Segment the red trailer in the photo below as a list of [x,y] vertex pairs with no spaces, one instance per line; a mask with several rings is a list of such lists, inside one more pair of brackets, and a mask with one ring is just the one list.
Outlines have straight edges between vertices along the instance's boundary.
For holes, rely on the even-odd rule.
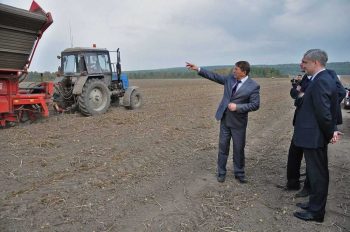
[[29,11],[17,8],[0,3],[0,87],[0,126],[6,126],[7,123],[20,122],[26,119],[34,120],[38,115],[49,116],[48,106],[47,105],[51,100],[54,91],[52,82],[44,82],[39,84],[34,87],[26,88],[20,88],[19,84],[26,76],[35,51],[44,31],[51,25],[53,21],[50,13],[46,13],[34,0]]

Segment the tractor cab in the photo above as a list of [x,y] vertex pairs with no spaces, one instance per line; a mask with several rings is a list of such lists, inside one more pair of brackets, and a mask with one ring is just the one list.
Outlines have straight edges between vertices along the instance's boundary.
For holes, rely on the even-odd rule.
[[59,58],[61,58],[61,68],[60,72],[65,76],[84,75],[107,75],[111,77],[111,73],[112,71],[110,59],[108,51],[104,49],[84,48],[71,48],[64,50]]

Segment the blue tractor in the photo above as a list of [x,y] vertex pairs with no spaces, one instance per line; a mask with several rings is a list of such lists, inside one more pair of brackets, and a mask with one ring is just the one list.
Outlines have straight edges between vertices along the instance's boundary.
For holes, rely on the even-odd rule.
[[111,61],[110,56],[111,52],[105,49],[95,48],[85,48],[78,47],[65,49],[58,58],[62,61],[58,73],[58,79],[55,84],[54,105],[55,110],[59,112],[74,111],[79,111],[86,116],[96,115],[105,113],[111,105],[117,105],[121,104],[128,109],[135,109],[140,107],[142,103],[142,96],[137,86],[129,86],[127,75],[121,72],[120,57],[120,50],[115,51],[117,55],[117,62],[114,66]]

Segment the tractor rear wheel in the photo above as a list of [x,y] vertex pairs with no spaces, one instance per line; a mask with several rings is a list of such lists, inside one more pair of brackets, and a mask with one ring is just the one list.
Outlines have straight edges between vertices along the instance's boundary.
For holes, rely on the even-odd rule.
[[106,112],[110,105],[110,103],[111,99],[109,90],[106,84],[102,80],[96,79],[89,79],[85,84],[82,91],[81,95],[78,98],[78,102],[80,111],[83,115],[88,116],[102,114]]

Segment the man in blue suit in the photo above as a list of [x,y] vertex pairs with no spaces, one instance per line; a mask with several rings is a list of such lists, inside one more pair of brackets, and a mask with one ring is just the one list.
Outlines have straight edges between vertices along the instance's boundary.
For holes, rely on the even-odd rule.
[[306,163],[307,175],[310,184],[309,203],[296,204],[306,211],[295,212],[294,216],[306,221],[312,221],[323,222],[325,213],[325,208],[327,199],[329,179],[327,150],[328,151],[328,142],[336,142],[339,136],[336,125],[337,123],[337,107],[339,107],[337,89],[337,85],[332,76],[325,68],[326,63],[328,59],[327,53],[319,49],[313,49],[306,52],[302,60],[301,67],[308,75],[312,76],[311,81],[303,96],[303,102],[300,107],[296,116],[295,121],[293,139],[293,143],[298,147],[302,147]]
[[188,69],[197,71],[200,76],[220,84],[224,85],[224,90],[223,97],[216,113],[215,119],[220,120],[220,125],[219,148],[217,166],[217,178],[218,182],[224,182],[225,180],[227,170],[226,167],[229,151],[230,141],[232,137],[233,145],[233,152],[234,174],[236,179],[241,183],[246,183],[247,181],[245,177],[245,155],[244,151],[246,140],[246,129],[248,121],[248,112],[258,110],[260,103],[260,86],[248,76],[250,69],[250,64],[246,61],[240,61],[235,64],[233,73],[227,76],[223,76],[209,71],[190,63],[185,63]]

